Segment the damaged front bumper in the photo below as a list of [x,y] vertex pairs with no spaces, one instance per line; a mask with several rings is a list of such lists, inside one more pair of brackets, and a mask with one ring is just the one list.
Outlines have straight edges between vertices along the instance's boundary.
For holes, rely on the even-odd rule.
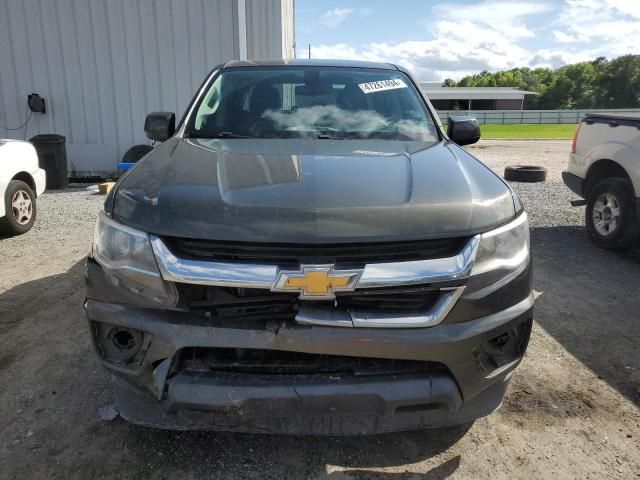
[[[134,306],[127,293],[107,282],[100,266],[90,260],[87,264],[88,297],[85,308],[99,356],[113,376],[120,415],[131,422],[168,429],[205,429],[270,433],[348,435],[366,434],[467,423],[499,408],[513,369],[517,366],[527,346],[533,318],[533,296],[530,291],[530,272],[528,268],[508,284],[480,299],[469,287],[445,322],[430,328],[389,329],[332,327],[273,321],[261,325],[217,321],[192,312]],[[468,321],[455,321],[480,310],[480,302],[486,314]]]

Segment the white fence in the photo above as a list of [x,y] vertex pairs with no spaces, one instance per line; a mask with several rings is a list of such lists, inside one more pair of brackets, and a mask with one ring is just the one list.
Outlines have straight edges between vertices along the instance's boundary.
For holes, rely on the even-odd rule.
[[640,114],[640,109],[577,109],[575,110],[473,110],[469,111],[463,110],[438,110],[437,112],[443,124],[447,124],[449,116],[472,116],[476,118],[480,124],[578,124],[587,113],[623,113]]

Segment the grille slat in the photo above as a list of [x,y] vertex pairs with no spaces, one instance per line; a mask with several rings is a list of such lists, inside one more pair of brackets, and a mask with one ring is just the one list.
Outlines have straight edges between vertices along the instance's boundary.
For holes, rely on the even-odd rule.
[[470,237],[462,237],[414,241],[354,244],[328,244],[312,245],[269,243],[227,242],[171,237],[164,237],[163,241],[176,257],[192,260],[240,263],[251,263],[275,265],[282,267],[297,267],[301,264],[318,263],[334,263],[338,268],[353,267],[361,267],[368,263],[381,263],[418,260],[447,257],[456,255],[468,241]]
[[[210,313],[213,318],[223,319],[227,318],[265,320],[283,319],[293,320],[298,309],[299,301],[297,294],[269,292],[257,289],[245,289],[230,287],[209,287],[178,284],[180,296],[190,310]],[[335,301],[322,302],[314,301],[315,305],[329,305],[344,309],[361,309],[381,311],[408,312],[422,312],[430,309],[441,295],[441,290],[418,288],[413,290],[381,289],[338,293]]]
[[219,373],[279,375],[342,374],[350,374],[358,376],[421,373],[426,373],[444,370],[440,364],[421,361],[356,357],[271,350],[220,348],[200,348],[183,348],[178,355],[177,369],[197,373]]

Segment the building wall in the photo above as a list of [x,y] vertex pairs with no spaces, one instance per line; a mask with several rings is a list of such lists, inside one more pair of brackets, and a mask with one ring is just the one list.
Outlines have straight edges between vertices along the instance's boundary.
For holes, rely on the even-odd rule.
[[497,99],[495,109],[498,110],[521,110],[523,105],[522,100],[506,99]]
[[58,133],[66,136],[69,168],[79,175],[115,171],[119,160],[127,149],[136,143],[148,143],[142,130],[147,112],[162,110],[173,111],[179,118],[206,75],[215,65],[230,59],[289,57],[293,55],[293,0],[0,0],[0,138],[23,138],[24,130],[8,131],[2,127],[14,127],[24,123],[27,111],[26,96],[34,91],[46,99],[47,114],[32,114],[25,138],[41,133]]
[[521,110],[522,106],[522,100],[508,99],[474,99],[470,100],[452,99],[429,99],[436,110]]

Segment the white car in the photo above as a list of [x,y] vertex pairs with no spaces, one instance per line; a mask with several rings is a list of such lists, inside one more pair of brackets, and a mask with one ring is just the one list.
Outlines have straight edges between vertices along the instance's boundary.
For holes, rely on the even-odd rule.
[[46,182],[46,175],[44,170],[39,168],[36,150],[29,142],[14,140],[0,139],[0,235],[15,235],[27,232],[32,226],[36,217],[36,197],[44,193]]
[[590,114],[583,119],[575,134],[567,171],[563,172],[564,183],[574,192],[584,199],[572,202],[573,206],[586,205],[585,219],[588,232],[596,245],[611,250],[624,250],[636,244],[640,235],[640,116],[609,114]]

